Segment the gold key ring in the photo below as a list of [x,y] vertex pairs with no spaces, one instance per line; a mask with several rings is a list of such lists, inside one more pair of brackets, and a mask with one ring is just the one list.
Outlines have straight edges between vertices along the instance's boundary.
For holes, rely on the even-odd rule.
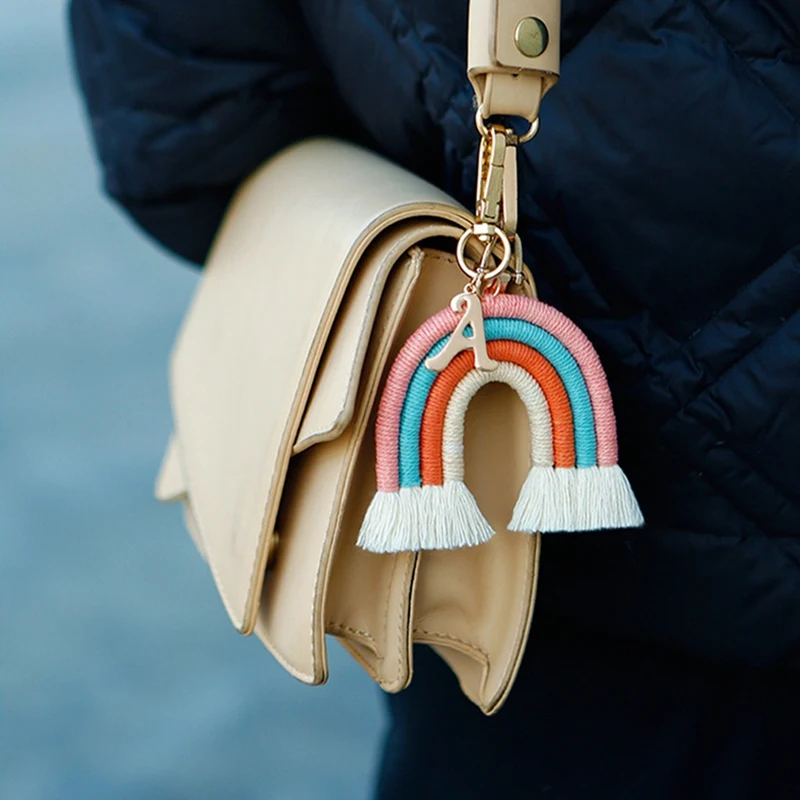
[[[537,116],[531,123],[527,132],[517,136],[511,129],[507,129],[514,137],[514,143],[518,145],[523,144],[533,139],[538,132],[540,122]],[[475,123],[478,130],[482,136],[486,137],[490,135],[490,131],[483,116],[480,107],[475,112]]]
[[[486,226],[493,229],[484,231],[473,226],[465,231],[459,239],[456,250],[456,259],[459,267],[465,275],[469,277],[471,281],[488,282],[497,277],[506,269],[510,262],[513,254],[513,248],[508,236],[501,228],[494,226]],[[482,266],[486,263],[493,247],[494,240],[498,238],[503,246],[503,255],[500,262],[494,269],[487,271],[483,269],[474,270],[468,264],[465,257],[466,247],[469,241],[474,236],[480,240],[488,236],[489,240],[485,245],[484,253],[481,259]]]

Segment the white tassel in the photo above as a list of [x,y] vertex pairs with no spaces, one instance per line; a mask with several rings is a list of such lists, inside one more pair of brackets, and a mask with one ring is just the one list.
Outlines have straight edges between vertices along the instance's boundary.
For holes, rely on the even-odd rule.
[[441,486],[407,487],[395,492],[377,492],[369,507],[357,541],[359,547],[373,552],[384,553],[438,549],[450,549],[481,544],[489,540],[494,532],[480,511],[474,498],[462,481],[450,481]]
[[594,473],[587,478],[585,491],[590,505],[596,510],[591,513],[591,530],[641,527],[644,523],[644,518],[629,482],[621,467],[620,466],[593,467],[577,471]]
[[520,492],[508,530],[530,533],[574,530],[573,495],[574,469],[556,469],[550,466],[532,466]]
[[465,484],[460,481],[445,481],[443,489],[444,493],[445,527],[442,538],[441,548],[448,549],[470,546],[475,546],[486,542],[494,536],[494,531],[480,510],[474,497]]
[[607,467],[566,468],[533,467],[525,480],[508,529],[528,533],[569,532],[638,527],[645,521],[626,476],[619,465]]
[[392,539],[403,523],[407,513],[407,502],[403,502],[399,492],[387,492],[377,491],[369,506],[361,527],[356,546],[375,552],[386,552]]

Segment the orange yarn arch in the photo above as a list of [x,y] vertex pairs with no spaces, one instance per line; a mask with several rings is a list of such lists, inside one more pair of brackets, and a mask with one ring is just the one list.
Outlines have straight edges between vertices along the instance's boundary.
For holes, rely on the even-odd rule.
[[[551,416],[553,431],[554,463],[556,467],[575,467],[576,459],[574,427],[572,409],[564,383],[555,368],[537,351],[522,343],[509,340],[497,340],[487,343],[488,356],[497,361],[514,363],[526,370],[539,384],[545,396]],[[474,352],[469,350],[459,354],[437,377],[431,389],[421,424],[420,457],[422,485],[442,485],[444,481],[442,446],[445,416],[450,399],[457,385],[474,367]]]

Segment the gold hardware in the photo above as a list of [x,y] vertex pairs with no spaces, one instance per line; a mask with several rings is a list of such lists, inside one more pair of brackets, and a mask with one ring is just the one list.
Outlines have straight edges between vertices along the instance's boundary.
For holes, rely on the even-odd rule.
[[476,209],[476,214],[479,220],[495,224],[499,223],[501,218],[501,201],[503,197],[504,171],[507,147],[506,130],[504,126],[493,124],[489,130],[489,135],[481,138],[479,158],[479,176],[477,188]]
[[474,233],[483,241],[488,237],[494,235],[494,228],[498,226],[503,228],[510,236],[514,235],[517,225],[517,168],[516,147],[509,143],[509,130],[498,124],[493,124],[488,130],[488,135],[481,139],[479,155],[479,172],[476,193],[476,213],[477,221]]
[[[458,266],[471,279],[465,288],[465,293],[480,297],[487,293],[497,293],[501,287],[500,275],[510,266],[512,274],[505,278],[519,285],[524,281],[522,243],[516,232],[518,222],[517,161],[516,147],[534,137],[539,129],[539,118],[534,119],[526,133],[519,135],[513,129],[497,123],[487,123],[478,107],[475,116],[475,123],[481,135],[476,192],[476,221],[459,239],[456,254]],[[472,236],[483,244],[483,252],[477,269],[473,269],[465,260],[466,247]],[[517,27],[517,37],[530,39],[530,23],[540,22],[535,18],[526,18]],[[503,248],[502,260],[495,266],[490,266],[498,239]],[[542,52],[547,43],[547,30],[543,27],[545,37]]]
[[483,242],[485,242],[496,235],[498,228],[498,226],[492,223],[484,222],[480,220],[473,224],[472,233]]
[[543,54],[547,47],[549,40],[549,34],[545,22],[535,17],[529,17],[521,20],[517,26],[514,35],[516,47],[526,57],[534,58]]
[[520,234],[515,234],[513,242],[514,246],[513,282],[517,285],[521,285],[524,279],[523,264],[523,249]]
[[538,132],[539,128],[539,117],[533,120],[527,132],[524,134],[516,136],[515,141],[516,145],[523,144],[533,139]]
[[503,176],[502,198],[503,216],[503,227],[511,238],[516,234],[518,219],[517,209],[518,205],[517,180],[518,171],[517,166],[517,148],[509,145],[506,149],[505,162]]
[[[456,259],[459,267],[470,279],[470,285],[476,293],[480,294],[484,284],[488,284],[508,267],[513,254],[513,248],[508,236],[502,228],[485,224],[476,223],[473,227],[466,230],[459,239],[456,250]],[[466,261],[465,254],[467,244],[473,235],[486,243],[478,271],[472,269]],[[495,239],[499,239],[503,247],[503,254],[500,262],[492,269],[487,268],[491,257]],[[489,241],[484,240],[485,235]]]
[[[518,135],[511,128],[506,128],[507,142],[508,146],[523,144],[534,138],[538,132],[539,128],[539,119],[538,117],[531,122],[528,130],[524,134]],[[483,116],[481,108],[477,108],[474,119],[477,129],[482,136],[489,136],[489,130],[486,119]]]
[[[440,372],[448,366],[456,355],[468,349],[473,349],[475,368],[485,371],[494,371],[499,363],[488,356],[483,314],[480,297],[473,292],[464,292],[451,299],[450,308],[461,317],[454,331],[440,352],[425,360],[425,368],[435,372]],[[470,334],[465,333],[470,328]]]

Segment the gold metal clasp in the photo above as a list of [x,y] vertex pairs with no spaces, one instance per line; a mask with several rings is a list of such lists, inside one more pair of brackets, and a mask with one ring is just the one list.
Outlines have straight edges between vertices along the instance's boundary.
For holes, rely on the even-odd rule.
[[503,125],[493,124],[487,129],[487,134],[481,138],[479,158],[479,174],[477,186],[476,207],[476,214],[479,221],[496,225],[500,223],[503,193],[507,143],[506,129]]
[[[486,122],[478,108],[475,119],[476,125],[481,135],[476,192],[476,219],[466,237],[474,236],[484,244],[484,254],[479,268],[470,285],[480,294],[486,286],[490,285],[492,277],[498,274],[498,270],[488,267],[492,252],[498,239],[505,240],[502,272],[507,267],[511,267],[512,278],[517,285],[523,281],[522,260],[522,244],[517,233],[518,220],[517,159],[517,147],[535,136],[539,127],[539,118],[534,119],[528,131],[521,135],[501,124]],[[473,272],[460,265],[467,274]]]
[[481,140],[479,159],[479,170],[476,194],[476,216],[479,224],[502,227],[512,238],[515,233],[517,225],[517,166],[516,147],[518,138],[514,132],[499,124],[492,124],[486,128]]

